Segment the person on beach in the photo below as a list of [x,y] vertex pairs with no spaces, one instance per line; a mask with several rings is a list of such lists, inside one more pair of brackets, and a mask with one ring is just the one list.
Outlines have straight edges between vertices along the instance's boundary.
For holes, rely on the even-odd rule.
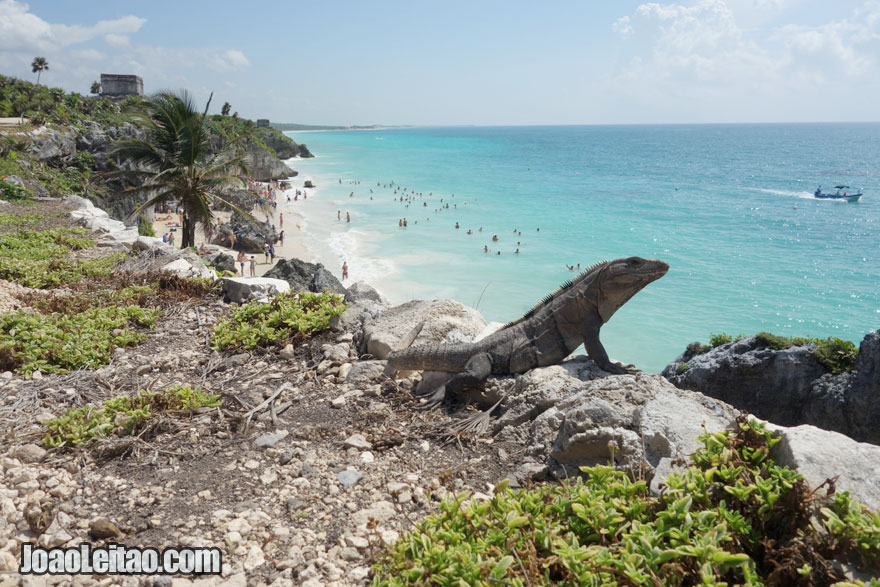
[[173,232],[169,234],[168,244],[170,244],[173,248],[175,245],[175,241],[174,234]]
[[487,245],[484,245],[484,253],[488,253],[489,252],[488,247]]
[[279,244],[283,246],[284,235],[284,231],[282,230],[279,235]]
[[339,209],[337,212],[337,220],[341,220],[341,212]]
[[346,214],[346,222],[349,223],[351,222],[350,214],[348,211]]
[[240,272],[242,277],[246,276],[244,272],[245,270],[245,263],[247,262],[247,258],[244,252],[242,250],[238,255],[236,260],[240,265]]
[[275,249],[273,244],[269,244],[269,251],[271,263],[273,263],[274,265],[275,253]]
[[342,268],[342,279],[344,280],[348,279],[348,267],[347,262],[344,261]]
[[252,255],[250,258],[250,276],[252,277],[256,277],[256,264],[255,256]]
[[264,249],[265,263],[269,263],[269,249],[270,245],[267,243],[264,244]]
[[283,226],[283,213],[279,214],[279,228],[282,228]]

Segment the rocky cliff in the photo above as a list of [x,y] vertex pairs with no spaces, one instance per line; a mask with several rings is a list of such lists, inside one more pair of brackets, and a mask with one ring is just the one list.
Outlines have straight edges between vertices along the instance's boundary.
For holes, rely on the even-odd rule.
[[[145,136],[143,130],[129,123],[113,126],[103,126],[93,121],[84,121],[80,128],[72,127],[64,129],[41,127],[28,133],[26,152],[37,164],[63,171],[69,168],[77,170],[83,181],[72,181],[56,186],[67,193],[54,194],[39,181],[28,182],[28,188],[38,196],[63,195],[74,192],[85,195],[115,218],[124,219],[143,201],[143,196],[122,195],[122,191],[133,183],[128,179],[103,175],[118,168],[109,154],[115,141]],[[281,160],[296,157],[312,157],[305,145],[300,145],[274,130],[272,133],[255,133],[244,142],[251,177],[261,181],[291,177],[297,174]],[[222,151],[227,144],[223,134],[215,133],[211,141],[211,154]],[[124,162],[120,168],[127,168]]]
[[806,424],[842,433],[858,441],[880,444],[880,361],[880,330],[868,334],[862,341],[855,363],[855,370],[835,375],[816,359],[814,346],[794,346],[781,350],[768,349],[755,336],[721,345],[704,353],[685,352],[666,367],[661,374],[678,387],[698,391],[783,426]]

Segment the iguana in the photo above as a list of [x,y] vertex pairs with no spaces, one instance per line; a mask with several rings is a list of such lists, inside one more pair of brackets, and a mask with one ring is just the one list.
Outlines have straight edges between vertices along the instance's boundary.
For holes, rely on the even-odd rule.
[[454,374],[448,382],[427,395],[429,406],[438,405],[449,392],[456,394],[476,388],[491,375],[509,375],[526,372],[534,368],[559,363],[583,343],[590,358],[603,370],[618,374],[628,372],[623,366],[612,363],[599,339],[600,328],[625,303],[647,285],[665,275],[670,266],[664,261],[632,257],[597,263],[547,296],[522,317],[478,342],[461,344],[430,344],[414,346],[390,352],[385,373],[390,375],[402,370],[419,370],[440,371]]

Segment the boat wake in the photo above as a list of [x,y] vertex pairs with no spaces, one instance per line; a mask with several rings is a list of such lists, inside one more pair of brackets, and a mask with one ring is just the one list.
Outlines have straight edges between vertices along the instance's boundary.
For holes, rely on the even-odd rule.
[[805,191],[795,191],[759,188],[746,188],[747,190],[752,191],[780,196],[793,197],[807,199],[814,199],[813,193]]

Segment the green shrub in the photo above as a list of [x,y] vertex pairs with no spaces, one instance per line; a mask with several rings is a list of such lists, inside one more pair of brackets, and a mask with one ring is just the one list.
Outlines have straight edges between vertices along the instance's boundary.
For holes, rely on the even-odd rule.
[[332,318],[342,314],[346,308],[340,295],[329,293],[288,292],[277,296],[268,303],[250,302],[235,310],[230,317],[220,321],[215,328],[211,343],[212,348],[220,350],[233,349],[241,349],[246,350],[258,347],[282,347],[295,340],[306,338],[312,334],[328,329]]
[[792,342],[789,338],[772,334],[767,332],[760,332],[755,335],[758,343],[767,348],[773,350],[782,350],[792,347]]
[[836,337],[830,337],[823,339],[808,337],[795,337],[789,338],[775,335],[765,332],[761,332],[755,335],[759,343],[768,348],[775,350],[782,350],[794,346],[816,346],[814,354],[818,361],[833,374],[838,374],[855,369],[855,358],[859,350],[853,342],[842,340]]
[[663,496],[652,498],[644,481],[633,481],[623,473],[606,466],[583,468],[588,477],[526,490],[510,490],[503,481],[489,501],[467,503],[468,492],[443,501],[437,514],[428,517],[378,558],[372,585],[616,585],[801,584],[825,584],[844,578],[831,562],[860,556],[863,568],[880,569],[880,515],[871,513],[844,493],[823,511],[824,526],[810,524],[814,517],[807,485],[796,472],[774,463],[768,456],[770,447],[777,441],[761,424],[740,419],[737,430],[700,435],[701,448],[693,454],[691,467],[668,478]]
[[19,311],[0,315],[0,370],[14,370],[28,377],[36,370],[46,373],[63,373],[84,368],[94,369],[109,363],[115,348],[133,345],[147,336],[134,331],[130,327],[151,327],[160,312],[133,306],[111,306],[86,311],[72,315],[54,313],[48,315]]
[[845,341],[835,337],[830,337],[820,342],[815,352],[816,359],[830,371],[834,374],[838,374],[855,369],[855,360],[859,350],[852,341]]
[[680,363],[676,369],[676,373],[680,375],[684,374],[685,373],[689,370],[689,364],[687,363]]
[[154,230],[153,223],[148,220],[144,215],[140,215],[138,221],[138,232],[140,236],[155,237],[156,235]]
[[712,346],[703,344],[695,341],[689,344],[686,348],[686,355],[691,357],[696,355],[703,354],[711,350]]
[[25,200],[31,196],[31,195],[26,189],[15,183],[8,182],[0,178],[0,199],[8,201],[16,201],[16,202]]
[[155,414],[182,411],[191,411],[203,407],[217,407],[221,404],[219,395],[209,393],[199,388],[175,385],[157,392],[140,391],[137,395],[112,398],[99,405],[71,409],[61,417],[45,423],[49,430],[43,441],[47,447],[56,448],[63,445],[75,446],[93,438],[105,437],[114,432],[131,435],[142,429],[147,421]]
[[742,334],[738,334],[736,337],[723,333],[718,334],[710,334],[710,345],[714,348],[725,344],[742,340],[743,336]]

